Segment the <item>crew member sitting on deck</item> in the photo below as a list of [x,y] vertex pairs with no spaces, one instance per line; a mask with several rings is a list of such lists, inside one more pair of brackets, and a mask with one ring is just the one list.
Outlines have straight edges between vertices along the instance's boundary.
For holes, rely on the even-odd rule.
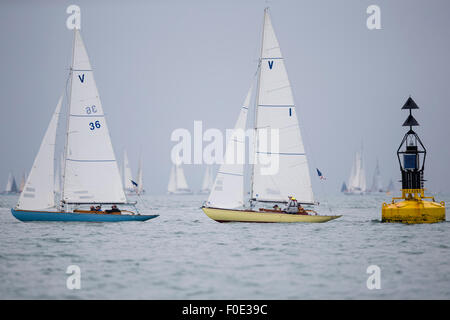
[[288,214],[289,213],[293,214],[298,213],[298,205],[297,201],[294,197],[288,196],[289,200],[287,206],[285,210]]
[[101,206],[99,205],[95,207],[95,211],[100,211],[98,212],[102,211],[101,208]]
[[119,213],[121,212],[117,207],[116,205],[112,205],[111,210],[105,210],[106,213]]
[[90,211],[96,211],[95,207],[93,206],[91,206],[90,209]]
[[277,211],[281,211],[279,206],[276,204],[273,206],[273,209]]
[[302,207],[300,203],[298,203],[298,213],[303,215],[307,214],[306,210]]

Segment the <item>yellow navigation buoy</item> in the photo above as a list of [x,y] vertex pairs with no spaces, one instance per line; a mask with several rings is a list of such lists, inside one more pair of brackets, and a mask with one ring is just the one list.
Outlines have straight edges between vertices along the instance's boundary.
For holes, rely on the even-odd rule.
[[[417,223],[432,223],[445,221],[445,202],[435,202],[434,197],[426,197],[424,194],[424,169],[426,154],[426,150],[418,135],[412,129],[413,126],[420,126],[412,114],[412,109],[420,109],[410,96],[402,108],[403,109],[409,110],[410,114],[402,126],[409,126],[410,130],[405,135],[397,151],[397,155],[402,175],[402,197],[393,197],[391,204],[382,203],[382,222],[396,222],[416,224]],[[397,202],[395,200],[403,200]]]

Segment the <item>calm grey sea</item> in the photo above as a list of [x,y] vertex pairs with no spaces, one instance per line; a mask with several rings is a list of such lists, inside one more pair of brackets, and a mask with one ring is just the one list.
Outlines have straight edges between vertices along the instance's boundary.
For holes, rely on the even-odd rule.
[[[220,224],[209,219],[199,208],[206,196],[149,196],[144,197],[150,212],[160,214],[158,218],[145,222],[99,223],[18,222],[8,210],[16,203],[17,197],[0,195],[0,299],[450,299],[450,222],[427,225],[380,224],[382,201],[391,199],[386,196],[330,196],[327,200],[334,214],[344,214],[342,218],[323,224],[256,224],[238,223]],[[69,290],[66,286],[68,265],[78,265],[81,270],[81,290]],[[369,276],[366,272],[369,265],[378,265],[381,269],[381,290],[367,290],[366,282]],[[327,206],[322,203],[320,213],[329,213]],[[439,199],[450,203],[450,196],[440,196]]]

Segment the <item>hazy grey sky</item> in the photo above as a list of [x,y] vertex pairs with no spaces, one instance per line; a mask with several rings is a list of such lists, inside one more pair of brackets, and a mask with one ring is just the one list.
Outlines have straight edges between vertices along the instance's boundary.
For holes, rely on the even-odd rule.
[[[151,193],[162,193],[166,191],[170,168],[171,132],[177,128],[193,129],[193,120],[203,120],[204,128],[232,128],[256,68],[264,8],[268,3],[263,0],[233,1],[160,1],[1,1],[0,6],[0,58],[1,140],[0,190],[4,188],[10,170],[18,177],[30,168],[67,77],[71,56],[73,33],[66,28],[66,7],[73,3],[81,7],[81,32],[89,54],[117,157],[121,160],[123,148],[127,148],[131,164],[136,172],[139,149],[143,149],[145,186]],[[446,0],[419,1],[407,0],[328,0],[273,0],[269,2],[273,24],[284,56],[296,103],[315,190],[319,190],[315,167],[319,167],[326,177],[324,189],[334,193],[349,176],[354,154],[363,141],[367,179],[370,186],[377,157],[380,163],[384,183],[400,176],[395,153],[406,129],[401,127],[408,113],[399,109],[411,94],[421,109],[414,115],[421,125],[417,130],[429,152],[425,174],[429,189],[436,192],[450,190],[449,100],[450,50],[450,2]],[[366,27],[367,7],[373,3],[381,7],[381,30],[370,30]],[[186,177],[192,189],[200,189],[205,167],[198,165],[185,167]]]

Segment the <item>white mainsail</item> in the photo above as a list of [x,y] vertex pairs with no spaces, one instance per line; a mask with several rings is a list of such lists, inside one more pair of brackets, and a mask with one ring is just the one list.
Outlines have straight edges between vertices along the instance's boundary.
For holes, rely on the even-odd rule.
[[[302,140],[290,83],[288,77],[278,41],[275,34],[267,8],[264,14],[264,23],[256,104],[256,114],[255,133],[257,140],[254,148],[256,163],[253,167],[253,185],[251,197],[257,201],[286,202],[289,196],[293,196],[301,203],[313,204],[314,200],[307,158]],[[278,129],[279,137],[279,149],[268,148],[268,144],[258,141],[262,130]],[[263,170],[266,166],[260,163],[261,155],[265,156],[278,157],[279,161],[278,171],[274,174],[264,174]]]
[[87,53],[78,29],[74,29],[74,40],[73,57],[71,69],[71,85],[69,106],[63,190],[63,202],[68,203],[125,203],[126,199],[118,167],[112,145],[102,106]]
[[132,172],[129,163],[128,156],[126,150],[124,150],[123,161],[123,173],[124,185],[125,191],[129,192],[133,192],[134,191],[134,187],[132,183]]
[[244,206],[244,161],[239,161],[239,154],[245,155],[245,130],[247,119],[248,109],[252,92],[252,88],[250,88],[236,123],[232,134],[227,143],[224,162],[220,167],[207,202],[208,206],[221,208],[232,209]]
[[367,191],[366,190],[366,179],[365,172],[363,164],[362,154],[363,153],[358,151],[355,156],[355,160],[353,164],[351,174],[348,183],[348,192],[350,193],[354,193],[354,192],[358,193]]
[[55,197],[54,190],[55,186],[54,173],[54,155],[56,140],[56,135],[63,96],[61,96],[59,100],[41,144],[25,184],[24,189],[19,198],[17,209],[28,210],[32,210],[47,209],[55,207]]

